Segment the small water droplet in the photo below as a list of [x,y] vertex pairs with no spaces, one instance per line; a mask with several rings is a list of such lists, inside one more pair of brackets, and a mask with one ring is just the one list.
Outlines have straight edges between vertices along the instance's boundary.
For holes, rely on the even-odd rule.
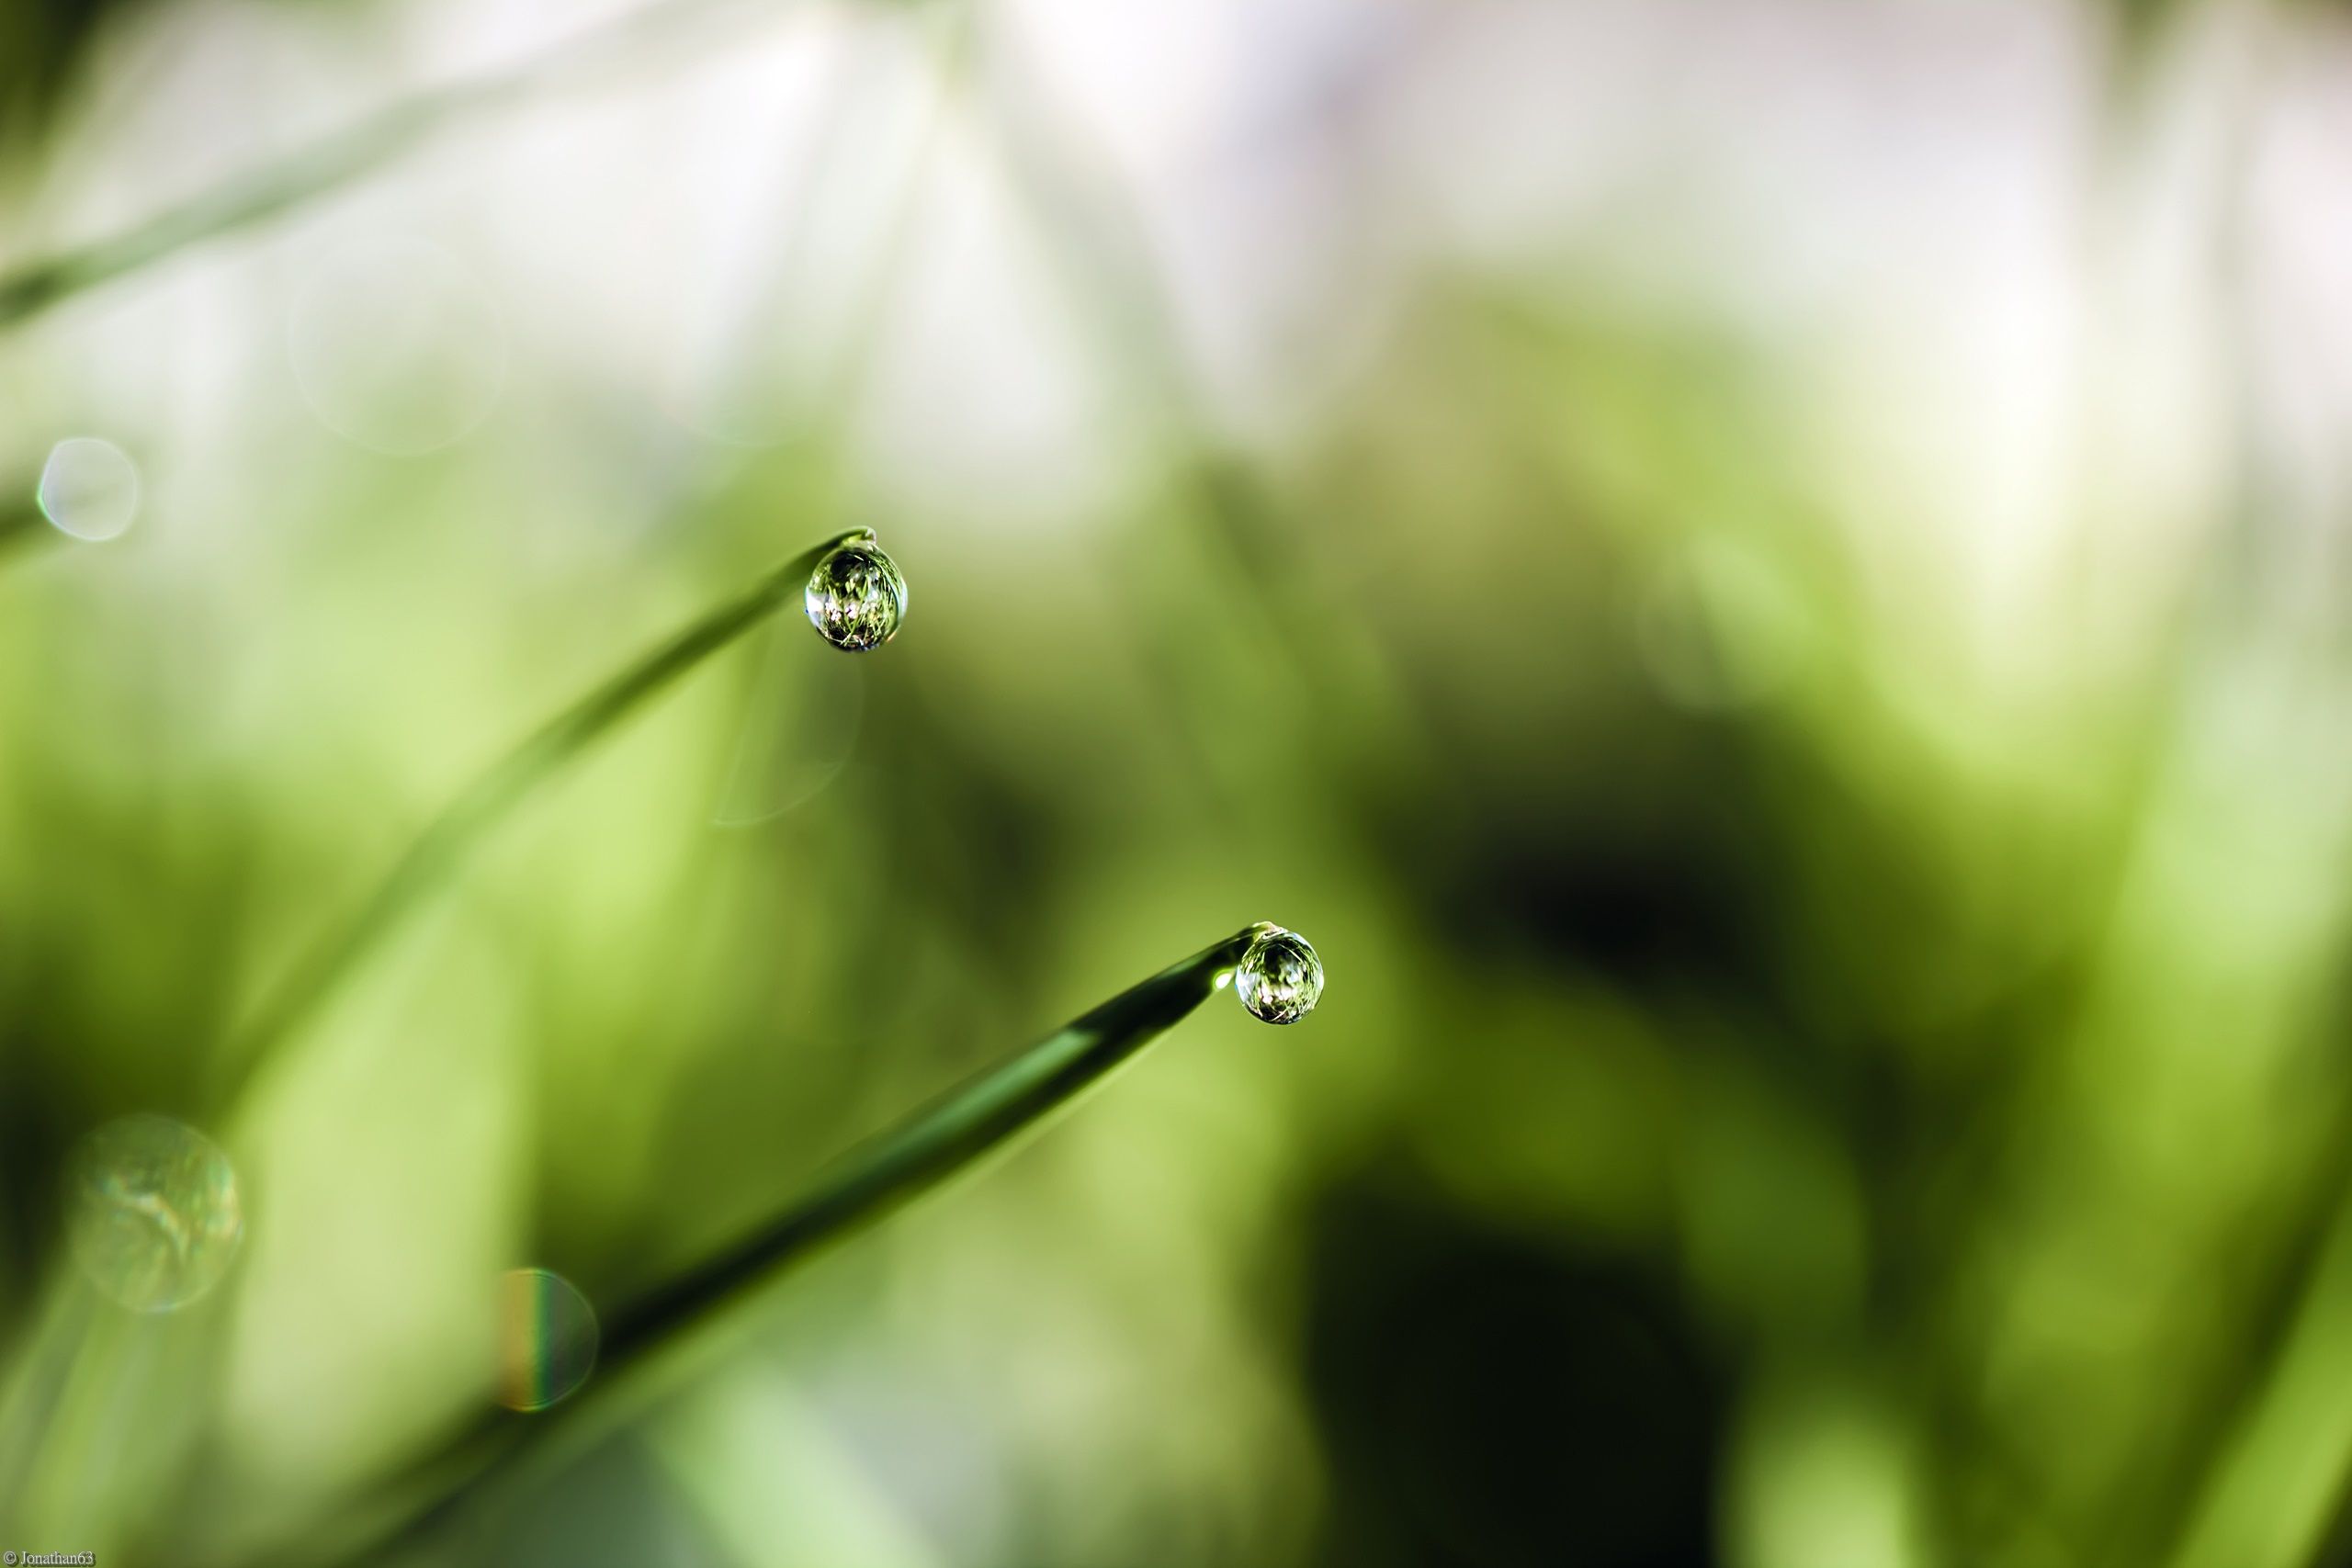
[[77,1264],[98,1290],[126,1307],[147,1313],[165,1312],[188,1303],[210,1290],[226,1274],[242,1241],[242,1214],[234,1170],[222,1150],[190,1127],[164,1117],[140,1113],[107,1123],[83,1139],[69,1168],[68,1233]]
[[141,487],[137,468],[124,452],[110,443],[95,437],[73,437],[59,442],[51,450],[40,479],[35,498],[43,514],[61,531],[85,541],[101,542],[118,537],[130,526],[139,507]]
[[501,1278],[499,1313],[499,1402],[517,1411],[537,1411],[558,1403],[583,1384],[595,1361],[600,1336],[595,1315],[585,1297],[566,1280],[548,1270],[535,1268],[511,1270]]
[[1324,984],[1322,964],[1311,945],[1299,934],[1278,928],[1268,928],[1256,938],[1245,953],[1236,975],[1236,990],[1247,1010],[1261,1021],[1275,1024],[1289,1024],[1299,1021],[1316,1007]]
[[805,609],[811,624],[833,647],[859,652],[880,646],[894,636],[906,611],[909,594],[904,576],[891,558],[869,541],[839,546],[818,563],[804,592]]

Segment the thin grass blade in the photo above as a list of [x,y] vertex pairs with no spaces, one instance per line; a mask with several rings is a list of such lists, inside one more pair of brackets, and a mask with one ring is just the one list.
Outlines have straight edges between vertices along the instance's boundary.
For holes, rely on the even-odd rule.
[[63,300],[199,244],[275,218],[383,167],[454,123],[598,69],[639,62],[659,47],[692,47],[700,32],[719,39],[731,25],[773,18],[774,11],[741,0],[656,0],[639,9],[593,26],[529,62],[452,84],[400,103],[255,170],[251,170],[113,235],[25,263],[0,274],[0,330],[32,317]]
[[216,1060],[213,1100],[222,1102],[252,1077],[429,893],[447,880],[491,831],[566,764],[687,672],[755,627],[798,594],[820,558],[841,544],[873,537],[862,528],[828,539],[791,558],[743,594],[719,604],[587,694],[534,734],[451,802],[415,840],[364,904],[302,961],[251,1024]]
[[811,1192],[735,1247],[634,1303],[610,1320],[604,1344],[607,1365],[625,1362],[675,1334],[755,1282],[916,1197],[1063,1107],[1190,1012],[1217,987],[1218,977],[1237,965],[1261,927],[1253,924],[1080,1016],[1053,1035],[962,1085],[837,1162]]
[[1061,1111],[1216,992],[1265,926],[1260,922],[1221,940],[1073,1020],[1054,1034],[967,1081],[842,1157],[802,1196],[728,1249],[608,1314],[600,1360],[587,1386],[565,1403],[533,1416],[493,1410],[356,1505],[338,1511],[330,1529],[338,1540],[305,1539],[283,1562],[356,1563],[383,1560],[457,1523],[494,1483],[558,1468],[675,1383],[660,1371],[696,1328],[747,1300],[790,1269],[964,1172]]

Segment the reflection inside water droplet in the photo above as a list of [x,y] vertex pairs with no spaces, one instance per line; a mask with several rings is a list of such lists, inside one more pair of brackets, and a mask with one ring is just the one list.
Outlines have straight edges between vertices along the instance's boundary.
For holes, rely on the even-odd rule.
[[124,452],[106,440],[91,437],[73,437],[59,442],[51,450],[39,481],[35,498],[44,516],[60,530],[80,539],[96,542],[116,538],[129,528],[137,513],[141,491],[137,468]]
[[538,1268],[508,1271],[500,1280],[499,1322],[499,1402],[515,1410],[533,1411],[548,1408],[575,1391],[587,1378],[596,1359],[599,1333],[594,1313],[583,1294],[559,1275]]
[[1318,957],[1305,938],[1277,927],[1263,931],[1248,948],[1236,974],[1236,991],[1247,1010],[1259,1020],[1274,1024],[1290,1024],[1305,1017],[1317,1003],[1323,986],[1323,970]]
[[76,1263],[97,1289],[123,1305],[141,1312],[167,1312],[198,1299],[220,1281],[236,1255],[242,1237],[242,1214],[234,1171],[223,1152],[198,1132],[167,1117],[141,1114],[116,1120],[88,1135],[74,1153],[68,1176],[68,1231]]
[[818,563],[804,592],[804,605],[810,623],[831,645],[847,650],[863,651],[880,646],[896,635],[910,598],[905,579],[892,558],[871,542],[863,541],[836,547]]

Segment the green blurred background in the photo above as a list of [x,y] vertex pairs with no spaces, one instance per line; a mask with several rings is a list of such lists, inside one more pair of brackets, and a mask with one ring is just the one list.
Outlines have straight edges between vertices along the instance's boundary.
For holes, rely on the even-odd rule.
[[[1577,1563],[1601,1568],[2270,1568],[2352,1558],[2352,1088],[2343,1017],[2352,718],[2352,36],[2341,9],[2264,4],[1075,0],[623,7],[521,0],[9,0],[0,33],[0,1536],[119,1565],[306,1561],[315,1532],[478,1410],[500,1272],[553,1269],[598,1303],[627,1300],[741,1232],[859,1136],[1133,981],[1256,918],[1306,933],[1329,969],[1316,1016],[1274,1032],[1220,997],[1044,1136],[764,1293],[637,1420],[414,1546],[402,1562],[894,1568]],[[460,787],[574,694],[796,550],[873,525],[913,592],[899,638],[853,660],[785,614],[563,774],[249,1081],[234,1032]],[[125,1314],[79,1279],[61,1225],[64,1162],[91,1127],[143,1110],[198,1123],[235,1163],[246,1238],[224,1285],[174,1314]]]

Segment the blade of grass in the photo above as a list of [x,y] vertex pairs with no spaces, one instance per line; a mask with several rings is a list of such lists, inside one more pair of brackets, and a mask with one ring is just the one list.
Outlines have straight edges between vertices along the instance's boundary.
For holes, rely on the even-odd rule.
[[[438,882],[482,834],[555,768],[661,686],[763,620],[800,585],[823,554],[852,537],[873,537],[869,528],[831,538],[797,558],[741,600],[720,607],[560,716],[445,809],[349,924],[316,950],[216,1067],[215,1104],[251,1077],[413,904],[416,895]],[[943,81],[940,95],[924,127],[865,287],[849,319],[849,333],[821,406],[835,411],[832,426],[816,434],[838,444],[862,390],[885,321],[884,304],[904,272],[916,205],[946,129],[953,86],[964,66],[970,31],[968,8],[949,12],[938,50]],[[717,0],[664,0],[574,42],[564,56],[602,53],[679,11],[711,8]]]
[[361,907],[302,961],[244,1032],[215,1057],[212,1099],[217,1106],[252,1077],[425,897],[451,875],[486,836],[564,765],[688,671],[756,626],[799,592],[820,558],[842,543],[873,537],[871,530],[858,529],[828,539],[791,558],[746,592],[719,604],[583,696],[527,739],[446,807],[415,840]]
[[290,1547],[279,1561],[310,1564],[367,1562],[413,1546],[458,1521],[494,1482],[555,1469],[616,1427],[672,1384],[657,1371],[689,1344],[690,1331],[749,1299],[786,1272],[962,1173],[1062,1111],[1219,989],[1258,933],[1270,928],[1260,922],[1227,937],[1080,1016],[1050,1036],[967,1080],[834,1162],[805,1194],[728,1248],[608,1314],[596,1370],[584,1388],[563,1404],[532,1416],[493,1409],[366,1498],[333,1514],[334,1540],[311,1535]]
[[507,105],[569,76],[619,63],[639,62],[651,46],[679,41],[664,35],[686,22],[713,23],[722,18],[774,19],[775,9],[737,0],[662,0],[590,28],[525,64],[464,80],[397,104],[287,156],[245,173],[113,235],[22,264],[0,275],[0,329],[23,321],[64,299],[199,243],[268,220],[376,170],[462,118]]
[[844,1157],[801,1200],[740,1244],[613,1314],[603,1342],[606,1364],[627,1361],[693,1323],[741,1290],[921,1194],[1059,1110],[1197,1007],[1238,962],[1263,922],[1220,941],[1077,1018],[1051,1036],[958,1087]]
[[[2352,1408],[2336,1395],[2352,1366],[2352,1203],[2337,1203],[2320,1237],[2291,1314],[2278,1328],[2266,1365],[2255,1366],[2234,1421],[2216,1442],[2204,1476],[2188,1478],[2187,1489],[2192,1500],[2171,1558],[2174,1568],[2289,1568],[2339,1557],[2323,1551],[2352,1477]],[[2331,1180],[2324,1189],[2332,1198],[2339,1186]]]

